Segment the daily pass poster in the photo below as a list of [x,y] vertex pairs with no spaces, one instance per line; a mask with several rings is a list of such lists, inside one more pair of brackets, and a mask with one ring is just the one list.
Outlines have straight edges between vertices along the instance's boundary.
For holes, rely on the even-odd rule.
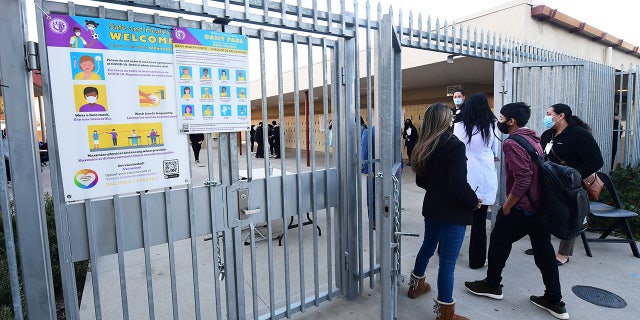
[[67,201],[73,201],[190,183],[188,150],[185,136],[178,131],[172,36],[171,27],[77,16],[51,15],[51,19],[45,19],[46,37],[50,70],[54,112],[65,196]]
[[205,30],[176,27],[173,31],[174,52],[173,53],[176,84],[179,128],[182,132],[195,133],[245,131],[249,129],[251,120],[247,73],[248,67],[248,39],[244,35],[229,34]]

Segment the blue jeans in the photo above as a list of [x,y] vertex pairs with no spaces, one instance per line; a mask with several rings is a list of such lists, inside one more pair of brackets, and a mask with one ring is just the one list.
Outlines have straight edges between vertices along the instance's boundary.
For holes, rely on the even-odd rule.
[[424,240],[416,258],[413,272],[415,276],[422,277],[424,274],[428,263],[435,251],[439,242],[440,244],[439,267],[437,284],[438,290],[438,300],[442,302],[449,303],[453,302],[453,294],[454,272],[456,263],[463,241],[466,229],[466,225],[460,225],[447,223],[429,218],[425,218],[425,231]]

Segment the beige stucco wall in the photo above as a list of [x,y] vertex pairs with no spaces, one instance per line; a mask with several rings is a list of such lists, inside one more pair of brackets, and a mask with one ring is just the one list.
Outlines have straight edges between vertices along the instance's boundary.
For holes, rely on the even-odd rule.
[[[572,33],[568,30],[546,22],[541,21],[531,16],[532,1],[515,1],[457,20],[456,23],[462,23],[465,27],[469,26],[471,30],[488,30],[504,36],[510,36],[517,40],[550,50],[564,53],[596,62],[605,63],[607,45],[578,34]],[[619,68],[621,64],[640,64],[640,58],[625,53],[614,48],[611,61],[607,62],[610,65]]]

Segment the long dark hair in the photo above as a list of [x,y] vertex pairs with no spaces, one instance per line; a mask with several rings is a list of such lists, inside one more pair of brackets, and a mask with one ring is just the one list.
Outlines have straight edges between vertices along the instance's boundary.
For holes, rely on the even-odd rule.
[[578,117],[573,115],[571,107],[565,104],[559,103],[551,106],[551,108],[553,108],[555,113],[558,114],[564,113],[565,114],[565,118],[567,122],[569,125],[574,123],[579,126],[582,127],[590,132],[591,132],[591,127],[586,123]]
[[429,160],[438,146],[438,143],[442,135],[447,134],[451,136],[450,129],[453,118],[452,114],[448,106],[443,103],[435,103],[427,108],[424,114],[423,121],[418,140],[413,150],[411,160],[411,166],[415,173],[424,173],[426,168],[426,164]]
[[462,120],[469,144],[473,134],[480,132],[483,142],[488,145],[490,136],[493,134],[495,123],[498,120],[491,110],[489,104],[487,97],[481,93],[472,94],[468,99],[465,100],[465,107],[462,113]]

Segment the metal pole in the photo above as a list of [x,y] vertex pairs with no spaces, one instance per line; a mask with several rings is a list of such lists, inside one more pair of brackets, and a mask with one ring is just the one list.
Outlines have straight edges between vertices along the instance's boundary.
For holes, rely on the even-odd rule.
[[18,241],[20,248],[20,258],[25,300],[29,317],[33,319],[54,319],[56,314],[46,219],[42,200],[39,176],[40,170],[39,155],[35,133],[33,113],[34,108],[32,78],[24,63],[26,35],[26,1],[2,1],[3,8],[0,12],[0,25],[4,26],[4,32],[0,33],[0,40],[2,44],[0,59],[0,73],[2,85],[8,89],[3,91],[9,143],[11,160],[10,162],[13,184]]

